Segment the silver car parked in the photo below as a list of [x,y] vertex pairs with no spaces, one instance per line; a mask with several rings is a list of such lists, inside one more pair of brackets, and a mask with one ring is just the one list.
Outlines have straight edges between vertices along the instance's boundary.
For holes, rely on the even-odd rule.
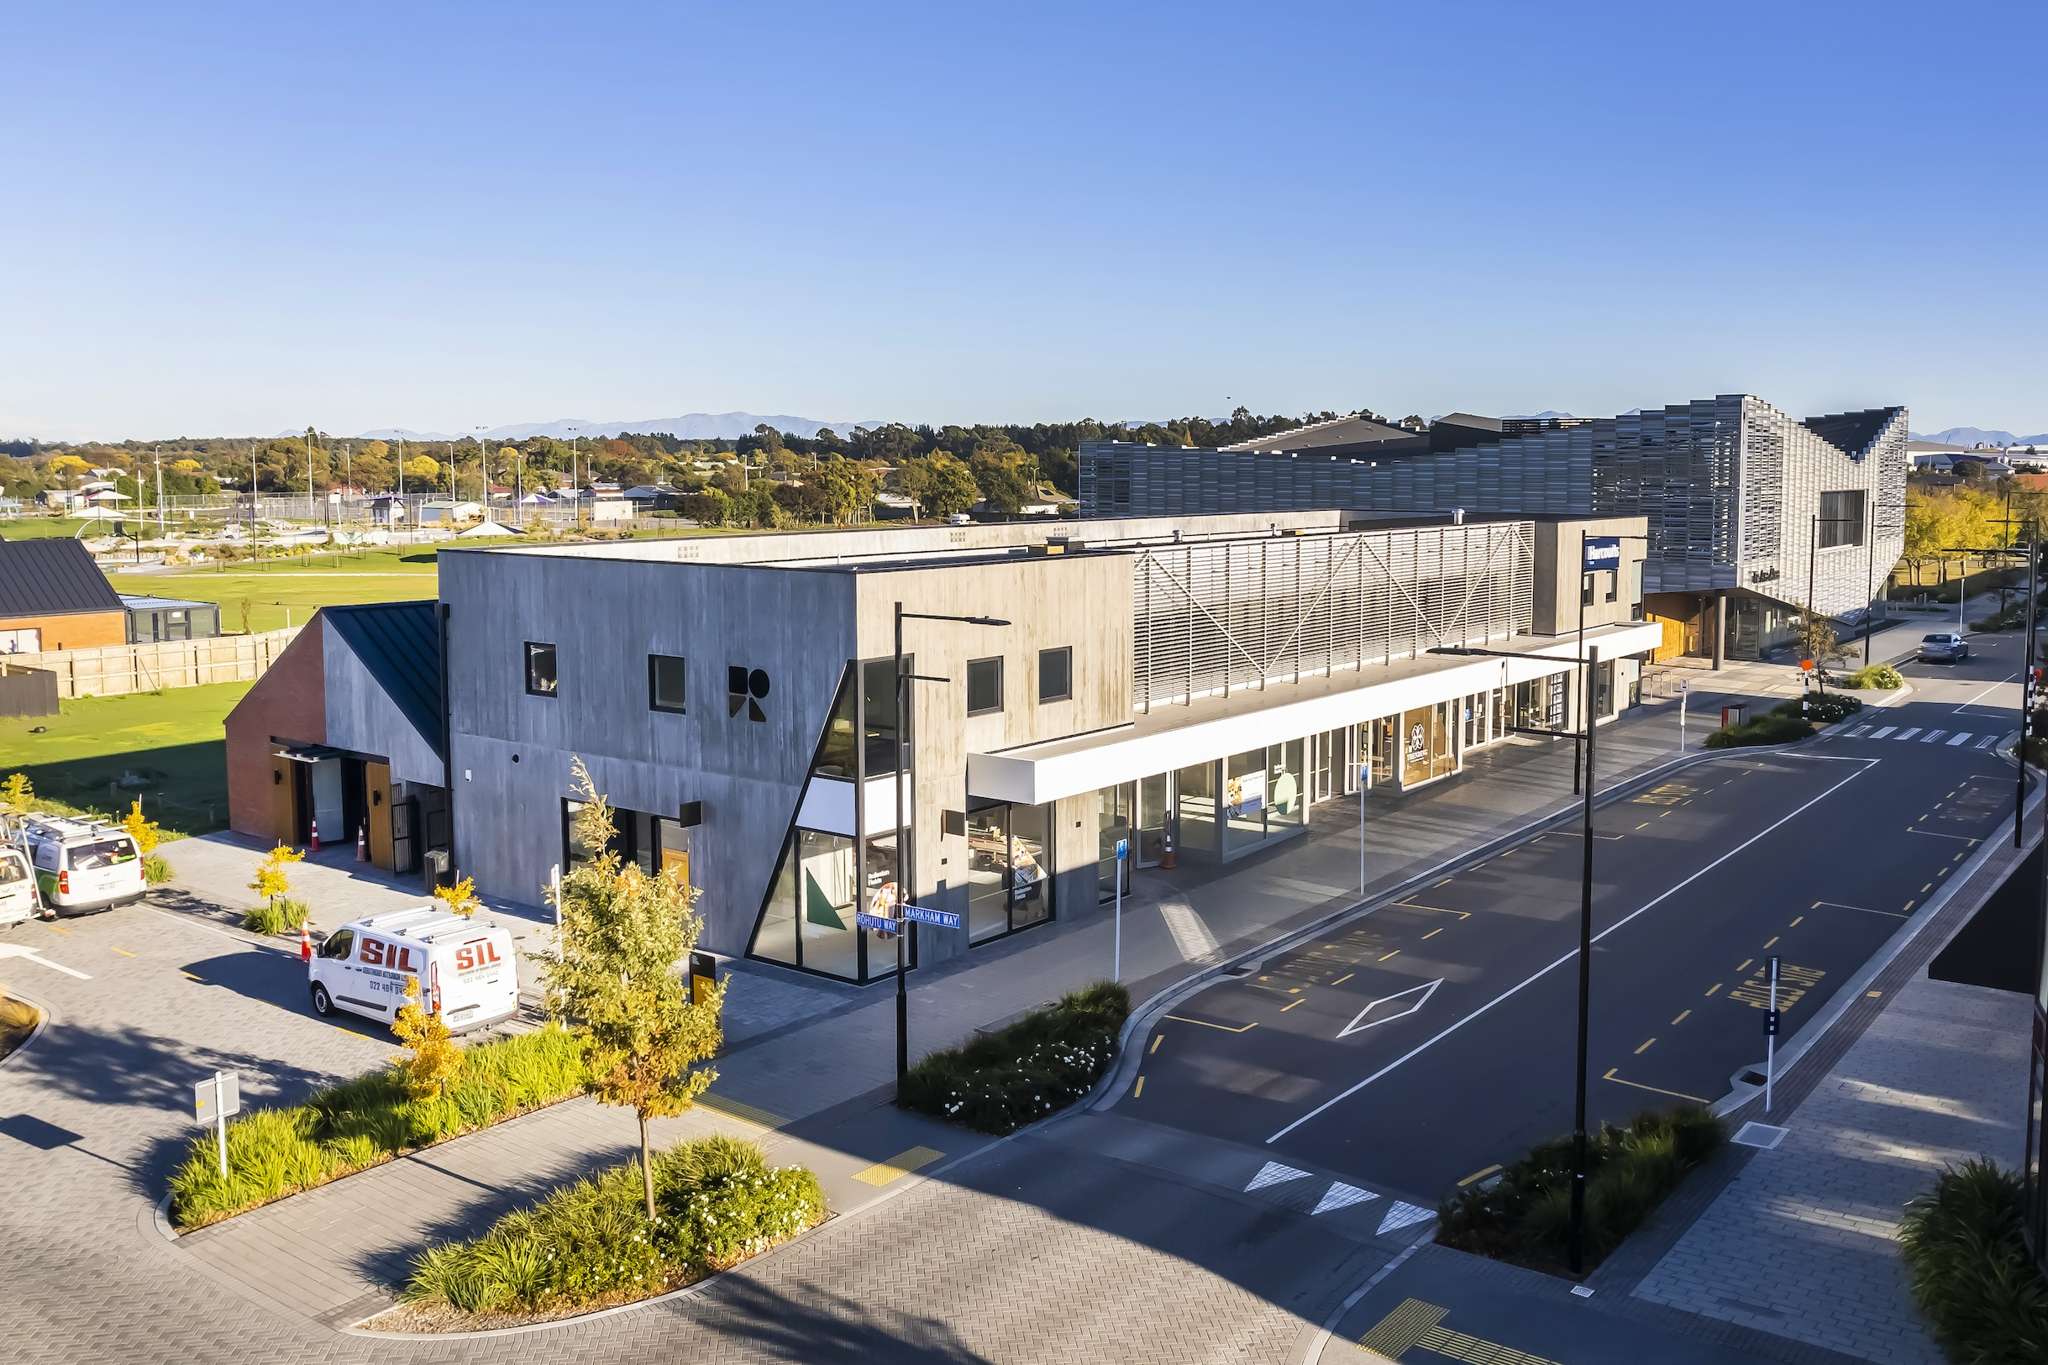
[[1937,632],[1925,635],[1919,645],[1918,657],[1921,662],[1958,662],[1969,657],[1969,647],[1963,636],[1957,632]]

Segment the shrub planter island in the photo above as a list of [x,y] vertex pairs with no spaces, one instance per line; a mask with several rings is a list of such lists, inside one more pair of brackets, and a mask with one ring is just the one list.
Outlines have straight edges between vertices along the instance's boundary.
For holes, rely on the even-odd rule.
[[1717,749],[1792,742],[1809,737],[1817,726],[1834,723],[1860,711],[1864,704],[1860,699],[1835,692],[1782,701],[1763,714],[1735,726],[1722,728],[1708,734],[1703,742],[1706,748]]
[[211,1131],[193,1141],[187,1156],[170,1178],[170,1218],[180,1230],[196,1229],[399,1156],[582,1093],[588,1077],[578,1039],[556,1024],[532,1032],[463,1048],[436,1096],[416,1099],[403,1071],[388,1067],[323,1090],[296,1106],[254,1109],[229,1122],[227,1176],[220,1175],[215,1139]]
[[651,1224],[644,1209],[642,1173],[637,1158],[555,1190],[531,1207],[507,1214],[476,1240],[438,1245],[417,1257],[400,1306],[365,1324],[377,1330],[426,1332],[486,1330],[572,1316],[664,1294],[740,1264],[819,1225],[827,1213],[816,1175],[801,1166],[770,1168],[756,1145],[716,1136],[688,1141],[655,1155],[651,1161],[656,1213]]
[[[1622,1129],[1604,1125],[1588,1138],[1588,1170],[1584,1222],[1585,1269],[1590,1272],[1650,1215],[1692,1170],[1726,1142],[1724,1124],[1703,1107],[1686,1106],[1666,1112],[1644,1111]],[[1556,1274],[1567,1274],[1574,1140],[1568,1135],[1543,1144],[1504,1170],[1496,1180],[1457,1192],[1440,1205],[1437,1241],[1446,1246]]]
[[1952,1361],[1991,1362],[2048,1360],[2048,1284],[2028,1254],[2023,1237],[2024,1191],[2020,1176],[1981,1158],[1945,1170],[1930,1193],[1908,1202],[1900,1237],[1915,1298]]
[[1128,992],[1119,984],[1100,982],[1075,991],[1001,1029],[960,1046],[930,1054],[910,1070],[897,1102],[902,1106],[996,1135],[1008,1134],[1085,1096],[1115,1060],[1118,1036],[1130,1009]]
[[1904,685],[1904,679],[1896,667],[1890,664],[1875,664],[1857,670],[1847,677],[1842,685],[1850,688],[1861,689],[1896,690]]

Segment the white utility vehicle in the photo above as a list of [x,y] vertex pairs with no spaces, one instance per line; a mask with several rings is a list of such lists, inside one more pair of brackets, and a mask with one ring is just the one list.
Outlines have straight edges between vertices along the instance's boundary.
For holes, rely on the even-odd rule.
[[350,921],[328,935],[308,964],[311,1005],[323,1018],[341,1010],[390,1023],[404,1002],[407,978],[417,978],[422,1006],[439,1014],[453,1032],[480,1027],[510,1018],[518,1009],[517,953],[507,928],[454,915],[436,906],[423,906]]
[[0,927],[24,922],[39,915],[46,918],[55,917],[41,906],[27,853],[20,847],[0,841]]
[[147,889],[142,858],[134,839],[122,825],[78,818],[32,815],[18,819],[18,838],[31,863],[35,882],[44,906],[58,914],[86,914],[141,900]]

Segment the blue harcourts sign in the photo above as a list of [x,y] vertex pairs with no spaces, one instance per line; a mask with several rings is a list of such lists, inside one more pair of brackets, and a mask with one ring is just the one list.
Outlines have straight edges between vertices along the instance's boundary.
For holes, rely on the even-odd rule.
[[1617,536],[1585,537],[1582,571],[1588,573],[1619,569],[1621,560],[1621,538]]
[[957,930],[961,924],[961,917],[958,913],[918,906],[911,904],[903,904],[898,908],[904,920]]

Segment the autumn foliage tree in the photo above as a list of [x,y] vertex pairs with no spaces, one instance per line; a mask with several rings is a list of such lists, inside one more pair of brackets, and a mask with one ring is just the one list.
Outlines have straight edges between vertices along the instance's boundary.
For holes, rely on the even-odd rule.
[[587,1091],[603,1103],[633,1108],[638,1120],[646,1211],[650,1222],[656,1217],[648,1126],[651,1119],[684,1113],[716,1078],[706,1065],[719,1051],[723,983],[695,1002],[681,969],[701,930],[692,906],[694,893],[674,867],[650,875],[612,850],[616,822],[580,758],[572,764],[573,790],[582,805],[573,828],[580,846],[603,851],[562,878],[557,904],[560,927],[556,947],[543,957],[550,1012],[580,1035],[588,1069]]

